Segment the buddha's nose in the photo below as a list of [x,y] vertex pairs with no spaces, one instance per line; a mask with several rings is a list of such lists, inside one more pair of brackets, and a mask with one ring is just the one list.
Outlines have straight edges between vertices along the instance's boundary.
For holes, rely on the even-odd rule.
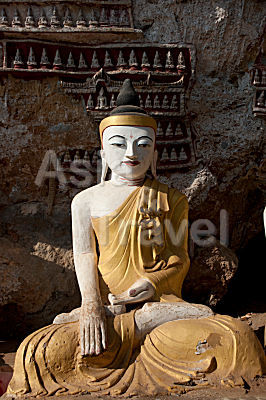
[[133,143],[129,143],[127,146],[126,154],[125,155],[128,159],[133,160],[137,158],[137,155],[136,157],[134,149],[134,145]]

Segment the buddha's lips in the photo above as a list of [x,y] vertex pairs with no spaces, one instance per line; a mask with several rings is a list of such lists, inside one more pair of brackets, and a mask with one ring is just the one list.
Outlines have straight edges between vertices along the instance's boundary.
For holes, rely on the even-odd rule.
[[123,163],[129,166],[135,166],[140,164],[140,162],[138,161],[124,161]]

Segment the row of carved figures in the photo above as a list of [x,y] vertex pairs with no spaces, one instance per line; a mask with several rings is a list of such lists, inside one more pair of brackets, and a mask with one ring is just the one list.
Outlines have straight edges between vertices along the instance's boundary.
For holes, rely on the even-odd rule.
[[266,70],[262,70],[256,69],[254,74],[253,83],[256,86],[261,86],[266,87]]
[[[62,69],[65,67],[73,70],[77,68],[81,70],[89,69],[88,64],[82,52],[80,52],[78,63],[74,58],[71,51],[69,53],[66,64],[62,61],[59,48],[57,49],[54,58],[52,62],[49,60],[46,48],[43,48],[39,66],[46,69],[51,66],[55,69]],[[120,50],[116,63],[116,67],[123,69],[128,67],[136,70],[140,67],[144,70],[148,70],[152,68],[159,70],[163,68],[158,51],[156,51],[154,58],[153,63],[151,64],[145,51],[143,51],[142,56],[141,63],[139,63],[134,50],[131,51],[128,61],[126,61],[122,50]],[[102,67],[107,68],[114,68],[115,66],[108,50],[106,50],[103,64],[101,66],[96,51],[93,52],[90,65],[90,69],[96,70]],[[166,55],[166,59],[164,65],[166,70],[175,70],[173,69],[183,70],[186,68],[185,63],[185,59],[182,51],[179,52],[178,57],[178,61],[176,67],[173,61],[173,57],[171,51],[169,50]],[[30,48],[27,60],[27,64],[28,68],[37,68],[37,63],[35,53],[32,47]],[[24,65],[23,57],[19,48],[17,48],[14,63],[14,68],[22,68]]]
[[[149,93],[146,97],[145,101],[143,101],[143,95],[140,94],[139,97],[140,103],[140,107],[148,109],[152,109],[177,110],[178,106],[177,96],[175,94],[170,97],[171,95],[165,94],[161,102],[158,95],[155,95],[153,101]],[[102,86],[96,100],[96,102],[90,93],[87,103],[87,109],[90,110],[96,109],[103,110],[116,107],[115,94],[111,94],[111,98],[109,103],[108,99]]]
[[171,100],[169,102],[169,99],[170,95],[165,94],[162,100],[161,102],[157,94],[152,101],[152,99],[149,94],[146,96],[145,103],[143,100],[141,95],[139,95],[140,105],[142,108],[151,109],[165,109],[176,110],[178,106],[177,97],[174,93]]
[[[72,156],[69,151],[65,152],[62,158],[62,167],[69,167],[71,163],[84,164],[85,167],[90,167],[96,168],[99,157],[96,150],[90,158],[89,152],[85,151],[84,155],[82,157],[82,153],[80,150],[76,150]],[[175,147],[169,148],[165,147],[159,150],[160,155],[159,159],[163,162],[170,161],[188,161],[188,156],[183,146],[178,151]]]
[[62,158],[63,167],[69,166],[72,162],[77,163],[83,163],[85,167],[92,166],[92,167],[96,167],[98,159],[99,159],[97,152],[98,151],[93,152],[92,156],[90,156],[89,152],[87,151],[86,150],[82,156],[82,151],[78,150],[74,151],[74,153],[71,157],[70,151],[67,150],[63,155]]
[[182,162],[188,161],[188,157],[184,147],[181,147],[180,150],[178,150],[174,147],[170,149],[169,149],[166,147],[164,147],[161,152],[159,150],[160,155],[158,159],[164,163],[168,161],[172,162],[173,161],[184,161]]
[[168,124],[166,130],[163,129],[160,122],[158,122],[157,129],[157,136],[160,138],[164,136],[167,137],[175,136],[179,136],[179,137],[184,135],[182,129],[180,125],[178,124],[174,130],[170,121]]
[[[31,7],[29,7],[27,13],[24,26],[28,28],[33,28],[37,27],[42,29],[50,27],[60,29],[61,27],[66,28],[86,28],[84,27],[94,28],[98,26],[129,26],[130,22],[128,12],[126,9],[112,9],[102,8],[99,12],[98,16],[94,9],[91,9],[89,15],[85,18],[81,8],[75,22],[69,9],[66,9],[64,17],[62,18],[58,15],[57,8],[54,7],[49,21],[45,14],[44,8],[41,8],[39,17],[36,22],[34,18]],[[6,27],[11,26],[14,28],[18,28],[23,27],[23,23],[20,15],[17,9],[14,10],[14,14],[10,25],[5,9],[1,9],[0,26]]]

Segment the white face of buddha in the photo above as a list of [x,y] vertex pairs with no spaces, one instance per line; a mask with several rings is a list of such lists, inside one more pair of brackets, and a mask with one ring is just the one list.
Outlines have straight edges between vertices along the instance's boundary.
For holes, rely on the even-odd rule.
[[102,156],[106,161],[112,172],[121,177],[127,179],[138,179],[143,177],[150,166],[154,155],[155,136],[154,129],[147,127],[121,126],[113,126],[105,129],[103,136],[103,147]]

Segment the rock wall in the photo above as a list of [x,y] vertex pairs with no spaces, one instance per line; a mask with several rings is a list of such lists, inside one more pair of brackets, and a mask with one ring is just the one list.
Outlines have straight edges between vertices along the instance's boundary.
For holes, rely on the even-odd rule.
[[138,26],[145,30],[146,37],[152,41],[184,41],[193,43],[197,49],[196,79],[189,100],[188,107],[191,113],[195,115],[194,125],[199,136],[198,155],[203,159],[200,167],[190,173],[167,176],[167,182],[184,190],[190,201],[191,219],[208,218],[218,225],[219,213],[222,208],[228,210],[230,217],[230,247],[235,250],[244,245],[257,231],[262,229],[263,195],[262,196],[264,140],[265,128],[264,122],[253,117],[252,112],[253,89],[250,80],[249,71],[255,61],[265,35],[265,19],[263,19],[263,1],[213,1],[207,2],[199,0],[195,1],[176,2],[168,1],[158,3],[154,1],[136,2],[134,10]]
[[[263,179],[264,123],[252,115],[252,103],[254,92],[250,80],[249,71],[256,59],[262,46],[264,28],[263,13],[264,1],[246,0],[193,0],[183,1],[133,0],[133,12],[135,27],[144,30],[145,41],[164,43],[183,42],[194,43],[197,51],[196,78],[188,96],[188,109],[198,136],[197,155],[201,160],[198,167],[184,173],[165,172],[160,179],[172,186],[181,189],[188,197],[190,204],[190,222],[203,217],[209,219],[219,228],[220,209],[226,209],[229,215],[229,248],[235,252],[242,248],[263,229],[262,216],[264,202]],[[51,194],[47,181],[40,187],[34,183],[46,150],[53,150],[58,153],[69,148],[93,151],[100,144],[95,132],[95,123],[88,115],[82,101],[66,94],[59,88],[57,77],[33,80],[17,78],[10,74],[0,75],[0,194],[0,269],[1,273],[0,294],[0,322],[13,320],[12,324],[1,324],[0,332],[5,335],[23,333],[51,322],[54,316],[60,312],[69,311],[79,305],[80,299],[73,267],[71,251],[70,202],[77,189],[61,190],[58,184],[51,216],[47,214],[47,203]],[[222,296],[225,284],[233,276],[237,261],[233,255],[223,251],[217,252],[210,248],[209,259],[206,250],[196,252],[194,263],[204,269],[204,296],[198,291],[198,299],[210,304],[210,298],[215,298],[214,306]],[[218,288],[216,293],[211,292],[212,276],[211,259],[219,260],[219,253],[223,262],[226,255],[232,259],[226,268],[220,270],[223,289]],[[193,290],[192,280],[200,279],[196,269],[195,276],[190,275],[186,285]]]

